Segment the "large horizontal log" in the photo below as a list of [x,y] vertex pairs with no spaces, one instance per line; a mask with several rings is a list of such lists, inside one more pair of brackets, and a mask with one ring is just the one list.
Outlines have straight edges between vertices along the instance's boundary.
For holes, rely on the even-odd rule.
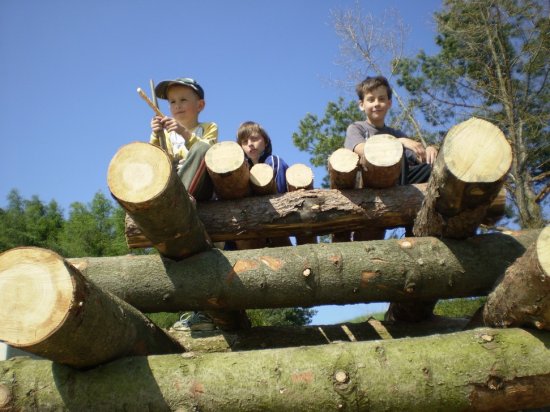
[[28,247],[12,249],[0,255],[0,340],[10,345],[51,360],[79,368],[94,366],[123,356],[175,353],[182,352],[184,348],[137,310],[115,296],[103,291],[83,277],[78,271],[55,253],[44,249]]
[[336,344],[321,346],[241,352],[135,357],[118,360],[86,372],[80,372],[46,361],[30,360],[23,358],[0,362],[0,408],[11,410],[69,411],[130,410],[172,411],[177,410],[224,411],[325,411],[344,410],[367,411],[510,411],[548,406],[550,400],[550,334],[513,329],[496,329],[483,328],[465,332],[427,337],[382,341]]
[[[424,199],[426,183],[377,190],[363,189],[341,191],[337,190],[317,189],[227,201],[199,202],[197,209],[200,218],[213,241],[317,234],[327,234],[335,232],[357,230],[373,227],[386,228],[412,225]],[[148,247],[152,245],[132,221],[127,218],[126,225],[126,236],[130,248]],[[504,214],[505,191],[503,190],[487,212],[493,222]]]
[[366,302],[406,301],[483,295],[489,292],[497,279],[516,258],[522,255],[527,247],[534,242],[539,232],[535,230],[501,234],[488,234],[462,241],[431,238],[410,238],[375,241],[309,245],[236,251],[223,251],[216,249],[198,254],[179,262],[163,260],[157,255],[70,259],[84,275],[101,287],[108,290],[145,312],[189,310],[209,308],[245,309],[255,308],[309,306]]

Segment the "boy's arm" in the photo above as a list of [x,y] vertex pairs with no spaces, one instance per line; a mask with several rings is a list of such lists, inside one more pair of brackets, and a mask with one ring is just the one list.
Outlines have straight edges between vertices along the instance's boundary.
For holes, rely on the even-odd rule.
[[344,147],[355,152],[362,157],[364,144],[366,140],[365,131],[361,129],[359,125],[354,123],[349,125],[346,131],[346,137],[344,143]]
[[191,133],[191,136],[186,141],[186,147],[189,149],[192,145],[201,140],[206,142],[211,146],[217,143],[218,137],[218,127],[216,123],[211,122],[209,123],[200,123],[203,128],[203,133],[202,137],[197,136],[195,133]]

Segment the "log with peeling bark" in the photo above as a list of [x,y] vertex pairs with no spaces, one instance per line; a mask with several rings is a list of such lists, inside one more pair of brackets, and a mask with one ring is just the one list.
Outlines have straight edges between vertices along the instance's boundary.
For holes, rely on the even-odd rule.
[[198,217],[195,207],[180,179],[176,173],[167,154],[157,146],[141,142],[134,142],[122,147],[111,160],[108,171],[108,184],[112,195],[126,211],[151,243],[162,255],[176,260],[212,247],[210,239]]
[[[348,230],[358,230],[370,227],[388,228],[412,225],[424,198],[427,184],[417,184],[378,190],[335,190],[317,189],[267,196],[255,197],[239,200],[212,202],[199,202],[197,209],[198,213],[213,241],[219,241],[297,235],[312,233],[319,235]],[[130,248],[150,247],[152,245],[128,216],[126,222],[126,238]],[[490,207],[487,215],[493,222],[504,214],[505,192],[503,191]]]
[[364,187],[377,188],[386,188],[394,186],[398,183],[398,180],[401,173],[401,165],[403,154],[403,145],[393,136],[386,134],[381,134],[370,137],[365,141],[364,148],[364,154],[361,159],[362,165],[362,179]]
[[484,218],[489,207],[500,191],[512,160],[512,154],[510,145],[499,128],[487,121],[476,118],[472,118],[453,127],[447,134],[432,171],[424,201],[416,219],[413,231],[416,236],[440,236],[456,238],[465,238],[473,235]]
[[0,340],[12,346],[57,362],[79,368],[94,366],[124,356],[174,353],[183,352],[184,348],[137,310],[112,294],[105,292],[83,277],[79,271],[54,252],[39,248],[28,247],[9,250],[0,255]]
[[523,326],[534,326],[540,329],[550,330],[550,226],[546,226],[539,235],[537,241],[528,248],[524,255],[518,258],[507,270],[505,274],[497,283],[494,290],[490,293],[483,310],[484,323],[498,327]]
[[328,160],[328,166],[330,186],[331,189],[354,189],[356,186],[356,179],[359,168],[359,156],[351,150],[344,148],[340,148],[331,154]]
[[320,346],[240,352],[152,356],[121,359],[86,372],[80,372],[49,362],[22,358],[0,362],[0,408],[11,410],[167,410],[234,411],[323,411],[346,410],[369,411],[465,411],[511,411],[548,406],[550,399],[550,334],[513,329],[481,329],[445,335],[384,341],[345,343]]
[[262,195],[277,194],[277,189],[276,182],[274,174],[274,170],[269,164],[263,163],[256,163],[250,170],[250,183],[253,195]]
[[207,170],[212,180],[215,191],[219,199],[237,199],[245,197],[250,193],[249,178],[249,167],[243,151],[240,145],[235,142],[225,141],[213,145],[207,152],[205,156],[205,161]]
[[236,309],[307,306],[369,302],[406,301],[486,295],[505,270],[537,237],[538,231],[524,231],[508,234],[489,234],[462,241],[431,238],[390,239],[381,241],[338,243],[237,251],[222,251],[215,249],[190,257],[180,262],[164,261],[158,256],[129,256],[94,258],[79,258],[69,260],[87,277],[102,288],[115,294],[146,313],[154,312],[205,309]]

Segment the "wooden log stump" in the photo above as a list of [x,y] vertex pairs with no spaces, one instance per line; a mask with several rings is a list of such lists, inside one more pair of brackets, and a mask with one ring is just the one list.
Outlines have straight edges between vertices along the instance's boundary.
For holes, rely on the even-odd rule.
[[500,327],[525,326],[534,326],[539,329],[550,330],[550,226],[547,226],[540,234],[535,244],[531,245],[522,257],[518,258],[507,270],[505,274],[497,283],[494,290],[490,293],[483,310],[484,324]]
[[[286,176],[288,191],[291,192],[302,190],[312,189],[314,177],[311,168],[302,164],[294,164],[287,169]],[[312,244],[317,243],[317,237],[306,230],[306,233],[295,237],[297,245]]]
[[511,148],[505,137],[498,127],[482,119],[472,118],[453,127],[448,133],[434,165],[423,204],[414,225],[413,231],[416,236],[440,236],[456,238],[465,238],[473,235],[485,216],[488,208],[500,191],[512,160]]
[[172,166],[169,157],[158,147],[144,142],[135,142],[124,146],[117,152],[111,161],[108,171],[108,184],[112,195],[133,219],[146,237],[163,256],[173,259],[180,259],[212,247],[212,244],[197,214],[194,204]]
[[270,165],[263,163],[256,163],[250,170],[250,183],[252,191],[254,195],[268,195],[277,193],[277,189],[276,182],[274,174],[274,169]]
[[468,240],[440,240],[432,237],[422,238],[388,239],[380,241],[337,243],[237,251],[222,251],[214,249],[168,265],[158,256],[128,256],[97,258],[82,258],[70,260],[85,276],[102,288],[122,298],[143,312],[174,312],[182,310],[267,308],[396,301],[402,302],[486,295],[509,265],[536,240],[539,231],[524,231],[507,234],[480,235]]
[[386,134],[380,134],[368,138],[365,142],[364,147],[364,155],[361,159],[362,165],[362,178],[364,187],[375,188],[386,188],[391,187],[397,184],[401,173],[401,163],[404,151],[403,146],[396,137]]
[[217,195],[219,199],[237,199],[245,197],[250,193],[249,178],[250,174],[248,164],[241,146],[235,142],[225,141],[216,144],[211,147],[206,154],[205,159],[207,170],[212,180]]
[[101,364],[123,356],[174,353],[181,352],[185,349],[137,310],[117,297],[103,291],[83,277],[80,272],[53,251],[31,247],[11,249],[0,256],[0,339],[10,345],[45,358],[77,368],[85,368]]
[[401,411],[511,411],[546,407],[550,398],[550,341],[548,334],[537,331],[529,333],[520,329],[499,329],[481,328],[471,331],[426,337],[383,341],[344,343],[320,346],[242,352],[136,357],[118,360],[91,371],[81,372],[46,361],[29,360],[24,358],[0,362],[0,388],[5,394],[6,408],[21,410],[138,411],[146,409],[153,411],[183,410],[216,411]]
[[330,183],[330,189],[354,189],[356,186],[356,179],[359,168],[359,156],[351,150],[344,148],[340,148],[331,154],[328,160],[328,167]]

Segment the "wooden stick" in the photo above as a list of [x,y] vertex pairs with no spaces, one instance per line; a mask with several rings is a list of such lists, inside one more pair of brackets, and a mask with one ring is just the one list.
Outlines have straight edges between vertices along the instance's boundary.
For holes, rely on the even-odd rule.
[[[163,130],[161,133],[157,135],[161,149],[165,151],[170,157],[173,161],[174,156],[172,151],[170,147],[169,147],[167,143],[167,139]],[[160,111],[155,102],[151,101],[141,88],[138,88],[137,91],[142,98],[152,108],[156,115],[162,117],[166,116]],[[151,79],[151,86],[153,90],[153,95],[156,102],[156,96],[155,98],[153,82]]]
[[[173,158],[173,154],[169,152],[166,138],[166,134],[162,131],[160,132],[155,132],[155,136],[158,138],[160,147],[169,154],[171,158]],[[158,101],[155,92],[155,87],[153,79],[150,79],[150,87],[153,105],[158,109]]]
[[142,99],[146,101],[146,102],[153,110],[156,114],[156,115],[161,117],[165,117],[165,116],[155,105],[143,91],[141,88],[137,88],[138,95],[139,94],[142,98]]

